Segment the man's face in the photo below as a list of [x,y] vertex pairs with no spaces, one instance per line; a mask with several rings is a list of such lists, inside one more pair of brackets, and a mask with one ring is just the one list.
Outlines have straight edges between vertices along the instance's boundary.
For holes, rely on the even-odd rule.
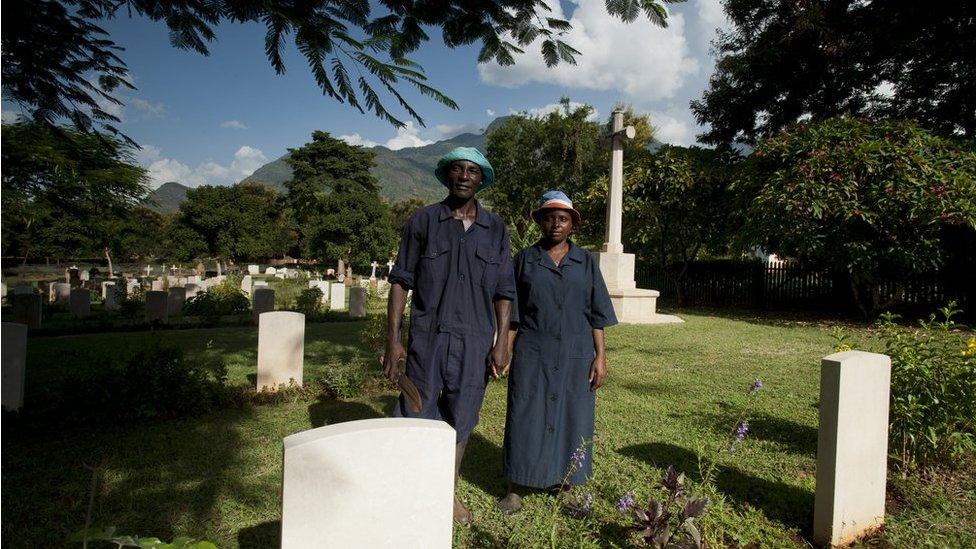
[[449,192],[454,197],[460,199],[467,200],[473,197],[481,185],[483,176],[481,169],[479,165],[470,161],[464,160],[460,160],[452,163],[448,169],[447,174]]

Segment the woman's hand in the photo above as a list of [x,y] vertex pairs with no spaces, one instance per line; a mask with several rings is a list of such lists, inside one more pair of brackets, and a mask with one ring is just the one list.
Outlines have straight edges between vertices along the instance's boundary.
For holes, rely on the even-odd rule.
[[591,364],[589,376],[590,390],[594,392],[604,384],[607,374],[607,369],[605,355],[601,354],[597,354]]

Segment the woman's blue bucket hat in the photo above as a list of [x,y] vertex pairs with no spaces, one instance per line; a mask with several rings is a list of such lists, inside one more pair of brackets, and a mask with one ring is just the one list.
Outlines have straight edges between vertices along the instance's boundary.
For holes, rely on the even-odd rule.
[[482,180],[479,191],[490,186],[494,183],[494,170],[487,158],[476,148],[472,147],[458,147],[445,155],[439,160],[434,173],[437,178],[443,185],[448,186],[448,181],[447,174],[452,163],[457,161],[464,160],[478,164],[482,171]]

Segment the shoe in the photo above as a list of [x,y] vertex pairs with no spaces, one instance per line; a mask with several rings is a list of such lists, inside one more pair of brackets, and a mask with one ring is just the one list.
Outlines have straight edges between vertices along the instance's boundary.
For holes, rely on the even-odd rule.
[[507,515],[510,515],[515,513],[521,509],[521,497],[513,492],[510,492],[503,498],[496,503],[496,507],[502,512]]
[[466,507],[462,503],[455,495],[454,501],[453,516],[454,521],[464,526],[470,525],[471,521],[471,514]]

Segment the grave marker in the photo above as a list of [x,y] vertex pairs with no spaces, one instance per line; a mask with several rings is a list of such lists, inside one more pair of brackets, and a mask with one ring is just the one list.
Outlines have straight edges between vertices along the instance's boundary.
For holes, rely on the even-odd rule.
[[11,303],[14,317],[16,323],[23,324],[31,328],[40,328],[42,319],[42,301],[41,296],[33,293],[27,294],[15,294],[10,296]]
[[89,290],[82,288],[76,288],[71,291],[69,299],[69,310],[71,314],[77,318],[84,318],[89,316],[91,312],[90,305],[91,296]]
[[829,355],[822,360],[813,539],[816,544],[827,546],[845,545],[880,528],[884,521],[887,465],[889,399],[891,362],[887,355],[857,351],[848,351]]
[[54,283],[51,287],[51,300],[54,305],[67,305],[70,299],[72,288],[70,283]]
[[147,322],[166,322],[168,319],[168,307],[167,309],[168,293],[160,290],[152,290],[145,293],[145,318]]
[[366,318],[366,303],[367,289],[360,287],[350,289],[349,304],[349,316],[352,318]]
[[304,346],[305,316],[301,313],[286,311],[263,312],[259,317],[259,330],[257,380],[257,391],[277,391],[280,385],[288,386],[293,382],[299,386],[303,386],[303,368]]
[[0,386],[2,386],[2,409],[12,411],[18,410],[23,406],[28,326],[24,324],[3,322],[0,326],[2,333],[2,361],[0,379]]
[[338,282],[334,282],[330,284],[331,291],[330,292],[330,310],[340,310],[345,308],[345,284]]
[[275,305],[275,293],[273,289],[269,288],[256,288],[253,293],[253,320],[257,323],[261,314],[274,311]]
[[403,418],[384,418],[344,422],[298,433],[284,438],[281,538],[281,547],[292,549],[331,547],[401,547],[450,548],[452,543],[455,443],[456,432],[443,421]]
[[186,287],[170,287],[167,300],[167,313],[168,317],[181,316],[183,306],[186,300]]

